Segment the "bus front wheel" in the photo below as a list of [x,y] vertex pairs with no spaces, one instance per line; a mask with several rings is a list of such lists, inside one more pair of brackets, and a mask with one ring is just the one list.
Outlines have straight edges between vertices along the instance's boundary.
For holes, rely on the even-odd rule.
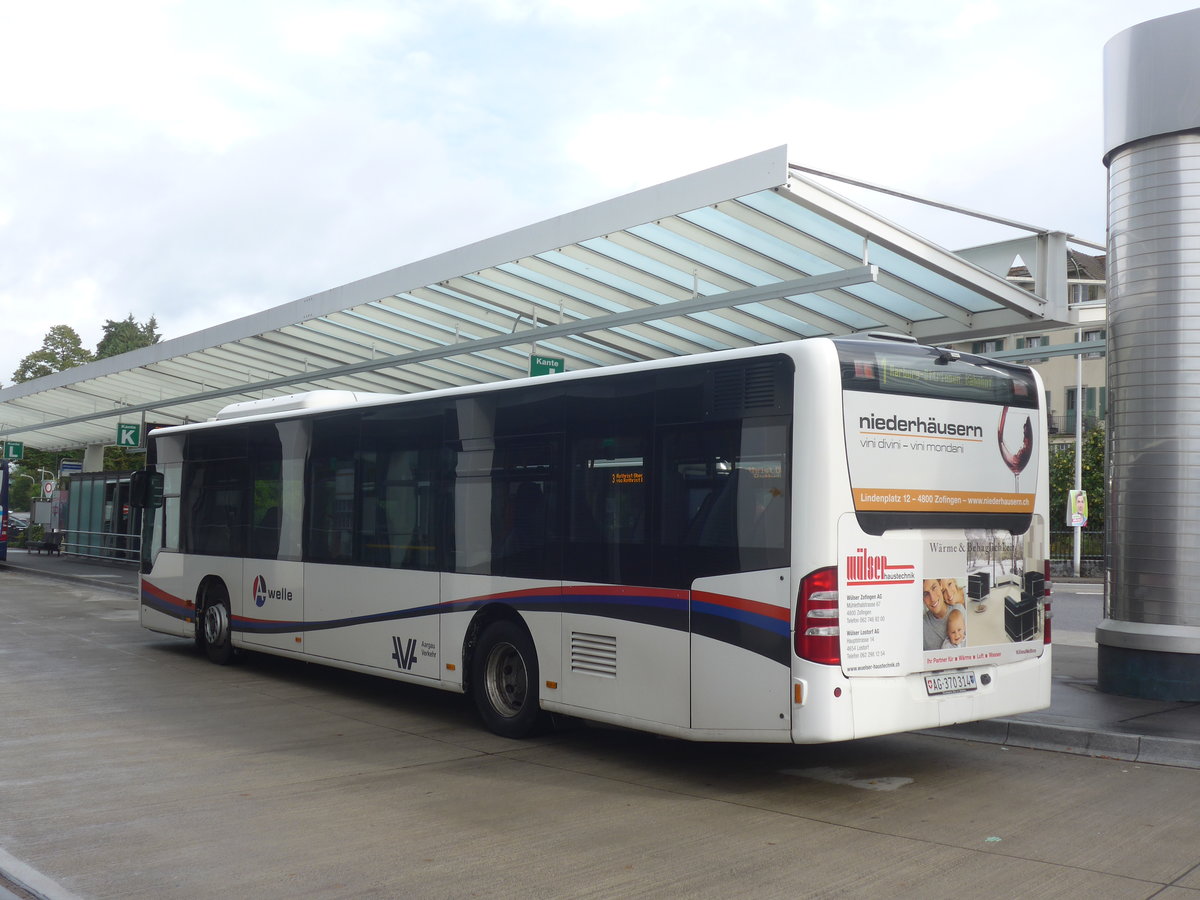
[[538,703],[538,670],[536,652],[529,634],[517,624],[502,620],[491,623],[483,631],[474,650],[471,688],[474,702],[486,726],[496,734],[511,738],[523,738],[535,732],[543,718]]
[[207,591],[198,631],[199,642],[210,660],[219,665],[227,664],[233,658],[233,648],[231,638],[231,621],[230,604],[227,592],[222,585],[217,585]]

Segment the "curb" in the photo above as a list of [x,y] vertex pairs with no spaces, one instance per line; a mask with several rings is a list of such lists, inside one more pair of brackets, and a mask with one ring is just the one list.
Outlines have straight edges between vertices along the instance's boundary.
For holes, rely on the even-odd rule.
[[997,719],[921,731],[917,733],[954,739],[1000,744],[1005,746],[1061,752],[1098,758],[1114,759],[1142,763],[1200,769],[1200,743],[1189,740],[1045,724],[1013,719]]
[[62,573],[22,566],[4,561],[0,561],[0,571],[8,571],[38,577],[43,577],[70,583],[82,584],[123,594],[131,593],[136,596],[138,587],[125,584],[117,584],[110,580],[97,579],[84,575]]
[[78,900],[77,896],[70,892],[55,881],[0,848],[0,898],[18,900],[20,896],[12,891],[13,887],[38,900]]

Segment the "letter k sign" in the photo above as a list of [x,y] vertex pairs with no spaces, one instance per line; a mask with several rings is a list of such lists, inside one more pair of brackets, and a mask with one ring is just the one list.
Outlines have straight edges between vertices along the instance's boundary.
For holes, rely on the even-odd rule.
[[140,445],[140,435],[141,425],[134,423],[118,423],[117,430],[116,445],[121,448],[130,448],[137,449]]

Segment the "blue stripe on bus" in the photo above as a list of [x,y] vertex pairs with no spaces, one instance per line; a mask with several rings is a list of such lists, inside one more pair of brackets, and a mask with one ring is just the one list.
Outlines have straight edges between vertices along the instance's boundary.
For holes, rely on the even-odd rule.
[[790,624],[786,616],[782,617],[770,616],[742,609],[735,606],[719,603],[700,601],[693,599],[691,606],[693,615],[704,614],[728,619],[739,623],[753,626],[786,637],[790,634]]
[[[643,623],[678,631],[695,633],[754,652],[785,665],[790,661],[788,610],[706,592],[700,601],[686,591],[597,586],[568,586],[520,590],[352,617],[305,622],[232,617],[232,630],[250,635],[314,632],[388,621],[395,621],[453,612],[471,612],[493,603],[503,603],[518,610],[569,613]],[[179,619],[192,619],[196,615],[194,606],[144,581],[140,597],[144,605]]]
[[493,603],[503,603],[521,611],[566,612],[640,621],[654,620],[650,623],[687,631],[688,605],[686,593],[672,597],[639,594],[624,592],[616,596],[595,588],[580,590],[565,587],[560,593],[559,589],[510,592],[359,616],[304,622],[267,620],[233,616],[233,630],[259,634],[327,630],[386,621],[392,621],[453,612],[471,612]]
[[141,604],[177,619],[194,619],[195,612],[194,605],[167,593],[143,580],[141,587]]

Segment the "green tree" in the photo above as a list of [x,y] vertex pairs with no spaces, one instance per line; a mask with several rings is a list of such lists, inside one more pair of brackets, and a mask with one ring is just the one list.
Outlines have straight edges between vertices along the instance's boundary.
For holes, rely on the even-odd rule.
[[21,383],[93,361],[93,355],[83,347],[78,333],[68,325],[56,325],[49,330],[43,340],[42,347],[24,357],[12,375],[14,383]]
[[[145,323],[138,323],[131,313],[124,321],[106,320],[103,326],[103,334],[94,356],[84,348],[77,332],[67,325],[54,326],[47,334],[41,348],[22,359],[13,377],[15,382],[23,382],[91,361],[110,357],[157,343],[161,338],[155,317],[151,316]],[[27,447],[22,465],[25,473],[36,477],[35,487],[40,481],[39,469],[57,473],[59,462],[62,458],[82,459],[82,451],[49,453]],[[104,457],[104,471],[131,470],[144,466],[144,453],[134,453],[115,447],[106,447]],[[29,486],[29,479],[13,479]]]
[[[1102,425],[1085,432],[1082,441],[1082,452],[1081,487],[1088,495],[1088,531],[1104,528],[1105,474],[1104,464],[1105,442],[1105,431]],[[1050,528],[1061,529],[1065,527],[1068,492],[1074,489],[1075,443],[1071,442],[1052,445],[1050,460]]]
[[103,335],[97,346],[95,359],[107,358],[155,344],[161,339],[157,326],[156,318],[152,315],[146,323],[139,325],[131,312],[127,318],[121,321],[106,320],[103,327]]
[[139,469],[146,465],[146,455],[144,451],[131,451],[117,446],[106,446],[104,452],[104,468],[105,472],[122,471],[131,471]]
[[34,494],[34,489],[37,485],[36,474],[31,475],[18,469],[10,464],[9,503],[9,509],[18,512],[29,512]]

